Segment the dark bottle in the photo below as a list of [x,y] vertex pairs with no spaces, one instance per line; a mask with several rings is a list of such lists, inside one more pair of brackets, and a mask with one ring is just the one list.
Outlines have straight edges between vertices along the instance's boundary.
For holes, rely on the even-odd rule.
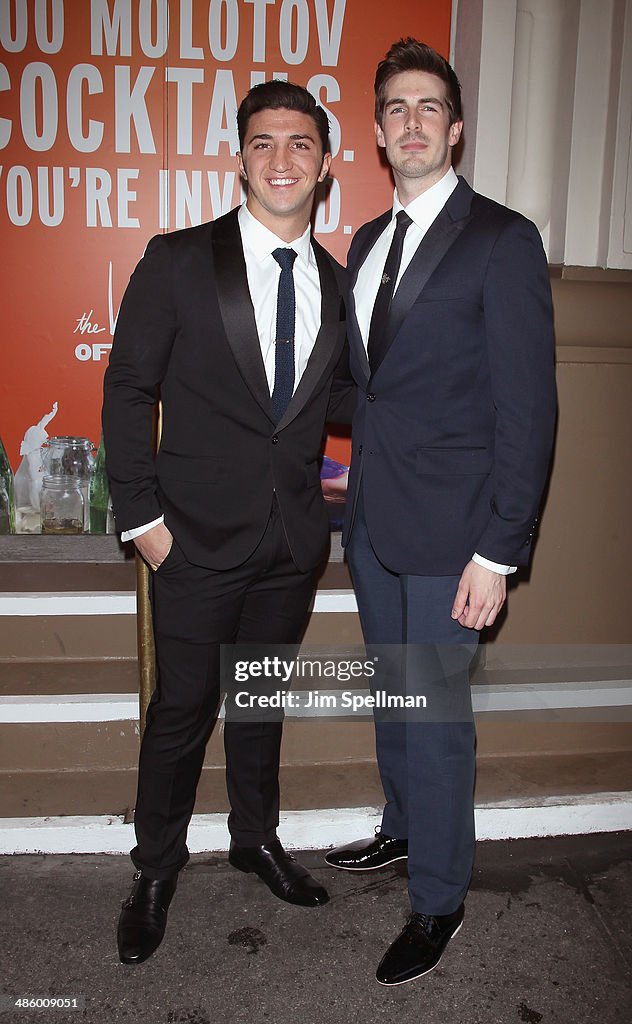
[[15,529],[14,475],[3,444],[0,437],[0,534],[13,534]]

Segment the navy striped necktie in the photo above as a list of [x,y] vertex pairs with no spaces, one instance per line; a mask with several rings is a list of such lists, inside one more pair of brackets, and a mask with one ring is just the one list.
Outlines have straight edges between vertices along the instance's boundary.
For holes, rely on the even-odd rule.
[[274,417],[277,424],[282,418],[293,395],[295,374],[294,356],[295,312],[296,308],[293,272],[293,266],[297,253],[292,248],[277,248],[271,254],[281,268],[278,286],[275,352],[275,371],[274,386],[271,398]]

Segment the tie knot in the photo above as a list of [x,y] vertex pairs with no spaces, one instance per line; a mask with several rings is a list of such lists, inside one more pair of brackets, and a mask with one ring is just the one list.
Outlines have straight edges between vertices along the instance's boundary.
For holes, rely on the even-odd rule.
[[400,210],[396,216],[396,225],[395,232],[403,236],[412,222],[412,220],[405,210]]
[[277,248],[272,252],[272,256],[280,266],[282,270],[292,270],[294,262],[297,256],[296,251],[291,248]]

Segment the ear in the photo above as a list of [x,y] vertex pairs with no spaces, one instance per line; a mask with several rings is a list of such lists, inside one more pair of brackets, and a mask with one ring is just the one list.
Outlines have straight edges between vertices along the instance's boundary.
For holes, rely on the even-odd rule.
[[237,160],[240,176],[247,182],[247,175],[246,171],[241,152],[236,153]]
[[460,120],[455,122],[449,127],[448,138],[448,143],[451,148],[459,142],[461,135],[464,121]]
[[323,160],[320,173],[319,172],[318,181],[320,182],[324,181],[328,175],[332,160],[332,155],[329,153],[324,153]]
[[385,148],[386,144],[383,132],[381,127],[376,120],[374,123],[374,129],[376,137],[377,145],[382,148]]

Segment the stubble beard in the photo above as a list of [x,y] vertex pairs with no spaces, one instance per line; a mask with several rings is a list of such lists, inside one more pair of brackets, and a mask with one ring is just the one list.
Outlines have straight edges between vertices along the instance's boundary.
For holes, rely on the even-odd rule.
[[[393,170],[402,177],[412,179],[424,178],[436,175],[440,178],[447,160],[448,148],[442,153],[438,153],[427,150],[422,153],[411,153],[407,155],[398,148],[403,140],[398,140],[397,147],[399,158],[398,163],[392,163]],[[420,136],[419,141],[428,144],[428,140]],[[409,139],[404,141],[413,141]]]

